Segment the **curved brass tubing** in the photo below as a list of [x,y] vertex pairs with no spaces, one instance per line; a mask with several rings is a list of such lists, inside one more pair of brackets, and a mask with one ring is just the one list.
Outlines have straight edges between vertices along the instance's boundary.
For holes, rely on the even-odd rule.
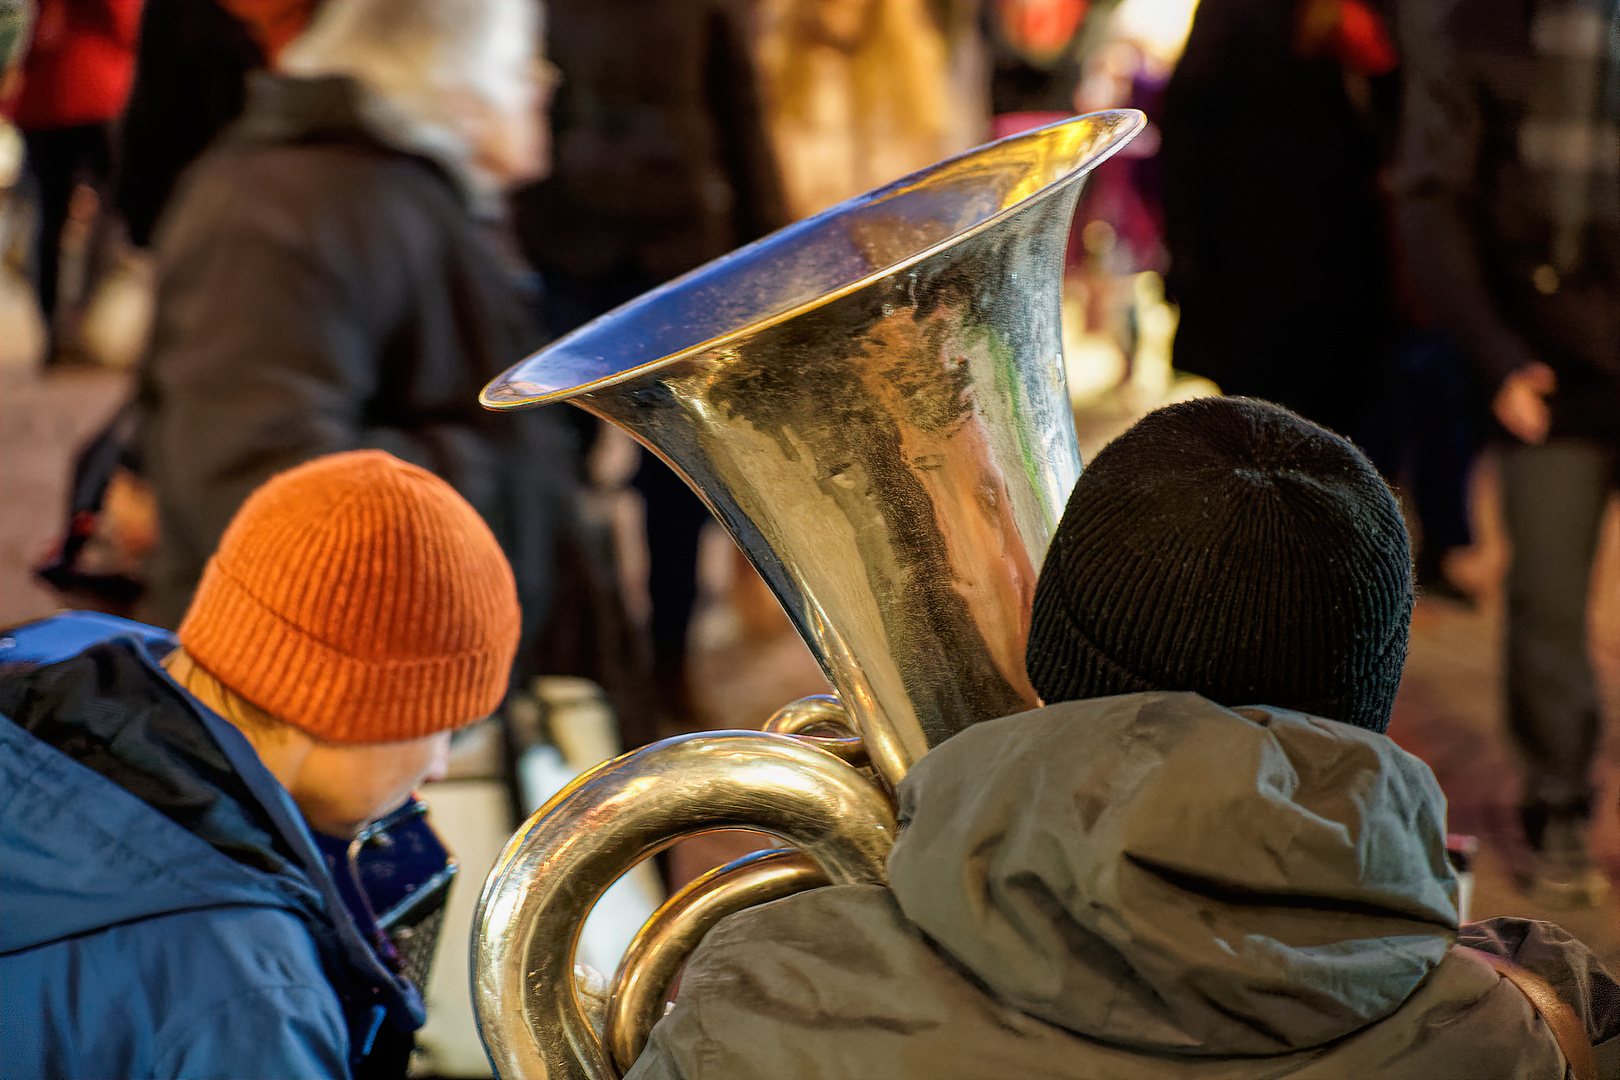
[[801,852],[781,849],[753,853],[704,874],[666,901],[635,936],[616,974],[608,1006],[604,1039],[618,1072],[628,1071],[644,1047],[650,1030],[663,1014],[668,992],[679,969],[702,938],[720,920],[743,909],[830,883],[826,874]]
[[[834,695],[811,695],[788,704],[780,709],[767,720],[762,730],[796,737],[813,746],[831,753],[857,768],[868,765],[869,759],[864,743],[856,732],[854,724],[840,701]],[[832,730],[843,734],[831,734]]]
[[486,884],[475,923],[485,931],[473,941],[474,1000],[480,1035],[500,1077],[606,1079],[617,1075],[585,1013],[573,980],[574,954],[584,917],[609,885],[629,867],[680,838],[713,829],[746,828],[769,832],[797,845],[834,883],[879,882],[895,832],[894,814],[884,793],[843,761],[794,737],[762,732],[712,732],[669,739],[615,759],[579,777],[544,806],[508,842]]

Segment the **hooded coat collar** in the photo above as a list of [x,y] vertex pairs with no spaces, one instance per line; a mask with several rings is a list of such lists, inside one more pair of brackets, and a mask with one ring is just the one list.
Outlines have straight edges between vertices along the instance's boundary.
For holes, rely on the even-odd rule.
[[992,991],[1018,1010],[1097,1041],[1154,1054],[1257,1055],[1319,1046],[1389,1016],[1438,965],[1457,935],[1456,882],[1444,849],[1444,800],[1429,769],[1384,736],[1329,720],[1264,708],[1227,709],[1192,694],[1153,693],[1071,702],[971,727],[926,755],[900,786],[901,833],[889,862],[890,887],[906,917]]
[[[179,912],[243,905],[282,908],[297,915],[314,936],[335,989],[349,1014],[355,1054],[363,1054],[384,1012],[407,1031],[421,1025],[423,1009],[416,989],[386,969],[354,925],[296,807],[241,734],[174,684],[157,662],[171,644],[148,628],[110,619],[67,615],[12,632],[9,656],[45,663],[0,667],[0,861],[7,869],[0,879],[0,953],[22,950],[118,924]],[[86,625],[98,640],[65,659],[40,654],[39,640],[73,641]],[[129,629],[110,638],[106,631],[117,622]]]

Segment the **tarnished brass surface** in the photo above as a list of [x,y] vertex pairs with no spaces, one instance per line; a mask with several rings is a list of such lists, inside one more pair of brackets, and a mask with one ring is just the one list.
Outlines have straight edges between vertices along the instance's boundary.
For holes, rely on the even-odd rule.
[[683,962],[708,930],[725,917],[746,908],[829,883],[826,874],[802,853],[788,849],[753,853],[699,877],[663,904],[633,940],[615,977],[606,1020],[605,1039],[615,1068],[622,1073],[639,1057],[652,1027],[662,1016],[670,985]]
[[820,661],[886,782],[894,786],[917,757],[969,723],[1020,711],[1037,703],[1021,661],[1036,573],[1080,465],[1061,361],[1061,264],[1081,176],[1141,129],[1141,114],[1125,110],[1083,117],[990,144],[801,222],[658,289],[559,340],[486,387],[482,400],[495,409],[570,400],[623,428],[682,473],[754,562]]
[[[794,842],[832,882],[880,881],[895,822],[885,795],[846,762],[813,746],[817,722],[846,715],[881,781],[892,791],[915,759],[966,725],[1036,705],[1021,661],[1036,574],[1080,464],[1062,366],[1060,314],[1062,263],[1080,179],[1144,126],[1139,112],[1088,115],[991,144],[799,223],[631,302],[525,360],[484,390],[483,403],[499,410],[570,400],[625,429],[683,475],[751,558],[821,663],[842,704],[796,703],[775,725],[802,734],[738,733],[680,737],[613,761],[582,777],[539,811],[509,843],[485,887],[474,932],[474,999],[482,1038],[501,1077],[605,1077],[617,1075],[583,1013],[571,973],[583,916],[611,882],[639,859],[683,836],[713,828],[758,828]],[[644,1038],[669,971],[720,910],[812,878],[786,871],[729,877],[651,926],[655,938],[617,1002],[619,1059]],[[820,735],[820,745],[856,761],[846,740]]]
[[506,845],[481,895],[473,943],[474,1004],[481,1036],[499,1076],[533,1078],[614,1076],[600,1041],[591,1029],[573,985],[573,956],[583,918],[609,884],[636,862],[684,836],[711,829],[748,828],[772,833],[799,847],[832,882],[880,882],[894,831],[894,815],[884,794],[847,764],[790,736],[753,732],[719,732],[677,737],[612,760],[581,776],[540,809]]

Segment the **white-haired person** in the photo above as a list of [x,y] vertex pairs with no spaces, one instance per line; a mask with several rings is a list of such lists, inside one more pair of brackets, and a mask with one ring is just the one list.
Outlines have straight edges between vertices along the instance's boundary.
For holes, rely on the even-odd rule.
[[331,454],[277,475],[250,496],[227,530],[177,634],[98,614],[70,612],[0,633],[0,1075],[8,1077],[377,1077],[404,1074],[404,1040],[424,1021],[421,998],[343,900],[314,836],[350,837],[403,804],[420,783],[444,774],[451,732],[486,717],[504,698],[521,619],[511,571],[489,527],[442,479],[379,450]]
[[157,230],[154,326],[141,381],[136,447],[158,502],[159,540],[147,563],[143,621],[175,627],[230,516],[254,488],[273,473],[326,453],[357,448],[383,448],[446,479],[489,523],[514,567],[525,619],[516,678],[536,674],[536,640],[559,590],[555,551],[577,525],[577,447],[569,429],[546,411],[503,417],[479,408],[482,385],[543,342],[523,293],[520,267],[506,258],[495,232],[506,187],[543,172],[548,158],[545,111],[551,77],[541,49],[543,8],[537,0],[326,0],[304,31],[278,54],[275,71],[253,76],[245,113],[189,171]]

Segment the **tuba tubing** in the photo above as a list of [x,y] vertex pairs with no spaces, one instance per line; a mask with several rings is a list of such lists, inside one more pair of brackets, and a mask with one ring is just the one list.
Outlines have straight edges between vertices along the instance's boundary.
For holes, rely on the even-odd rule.
[[641,1053],[651,1029],[662,1016],[668,992],[681,965],[708,930],[730,914],[811,888],[831,884],[826,874],[803,852],[782,849],[752,853],[700,876],[662,904],[631,943],[615,976],[607,1008],[604,1039],[616,1070],[626,1072]]
[[480,898],[472,953],[474,1006],[480,1034],[497,1073],[503,1077],[590,1078],[618,1076],[574,986],[573,956],[584,917],[610,884],[628,868],[684,836],[714,829],[747,828],[772,833],[797,846],[832,883],[880,882],[896,823],[886,794],[842,760],[790,736],[759,732],[717,732],[677,737],[616,758],[580,776],[540,808],[504,848]]
[[[880,882],[895,827],[891,796],[915,759],[969,724],[1037,706],[1022,663],[1036,574],[1081,466],[1062,358],[1061,285],[1068,230],[1083,177],[1144,127],[1142,114],[1128,110],[1078,117],[980,147],[782,230],[653,291],[564,337],[489,384],[480,400],[497,411],[569,401],[624,429],[687,480],[752,561],[827,674],[838,701],[802,704],[776,726],[794,734],[720,733],[666,740],[590,771],[540,809],[506,846],[481,895],[473,942],[474,1011],[493,1065],[501,1077],[613,1077],[645,1039],[679,958],[715,920],[751,899],[817,883]],[[769,831],[796,845],[820,873],[784,857],[754,868],[730,866],[653,917],[643,948],[620,971],[611,1060],[574,987],[573,957],[583,919],[603,890],[638,860],[685,836],[722,827]],[[861,745],[817,730],[843,714]],[[868,761],[877,785],[854,766]]]

